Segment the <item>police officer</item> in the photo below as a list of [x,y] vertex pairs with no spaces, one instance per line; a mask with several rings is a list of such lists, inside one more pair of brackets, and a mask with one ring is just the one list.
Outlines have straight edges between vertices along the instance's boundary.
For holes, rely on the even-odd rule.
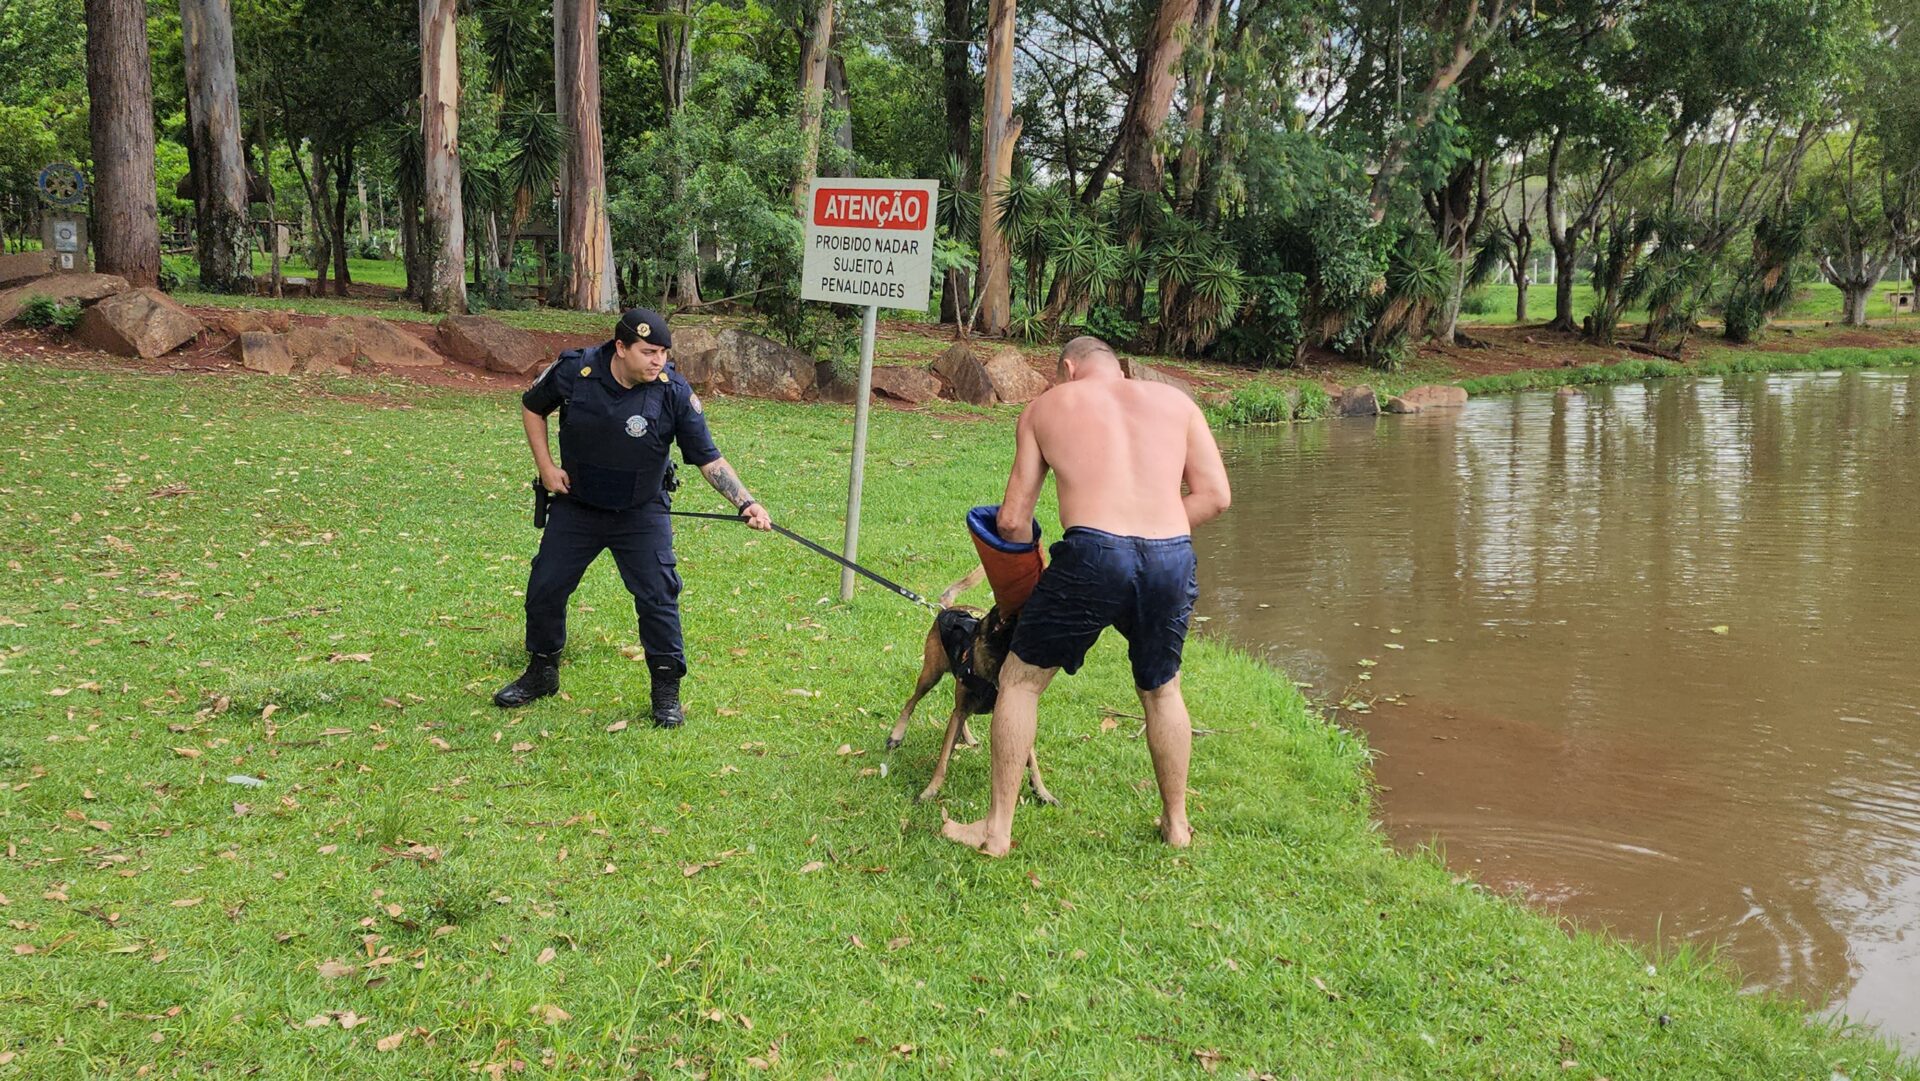
[[[525,598],[527,669],[493,696],[498,707],[518,707],[559,691],[558,659],[565,640],[566,605],[586,569],[602,550],[611,550],[623,582],[633,596],[651,684],[651,718],[658,727],[673,728],[685,722],[678,689],[686,669],[677,600],[682,584],[675,567],[667,488],[669,446],[677,443],[682,457],[757,530],[771,529],[770,519],[713,444],[698,396],[668,360],[672,337],[663,316],[638,307],[622,314],[612,340],[594,348],[564,352],[522,396],[523,422],[543,489],[553,497],[547,523],[531,569]],[[550,457],[547,416],[560,411],[560,466]]]

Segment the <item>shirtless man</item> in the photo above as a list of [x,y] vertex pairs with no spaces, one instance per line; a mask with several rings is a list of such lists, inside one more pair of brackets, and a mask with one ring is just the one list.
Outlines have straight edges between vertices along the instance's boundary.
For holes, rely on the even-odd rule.
[[992,783],[989,816],[975,823],[945,822],[944,836],[995,857],[1007,854],[1020,784],[1035,737],[1039,698],[1058,670],[1075,673],[1104,628],[1111,625],[1125,635],[1163,808],[1158,828],[1168,844],[1184,848],[1192,838],[1185,803],[1192,728],[1180,688],[1179,670],[1188,621],[1198,591],[1190,529],[1219,515],[1230,503],[1229,483],[1220,453],[1201,412],[1185,394],[1165,384],[1127,379],[1113,350],[1098,338],[1080,337],[1066,343],[1059,362],[1059,384],[1036,399],[1018,420],[1016,455],[996,526],[1007,541],[1031,542],[1033,515],[1048,469],[1056,474],[1063,535],[1050,549],[1051,561],[1021,613],[999,681],[999,693],[991,724]]

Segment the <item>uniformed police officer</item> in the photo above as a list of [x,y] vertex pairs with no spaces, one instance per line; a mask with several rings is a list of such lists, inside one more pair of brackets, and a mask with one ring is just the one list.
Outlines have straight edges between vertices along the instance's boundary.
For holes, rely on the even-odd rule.
[[[657,727],[676,728],[685,721],[678,688],[686,669],[677,601],[682,583],[675,566],[666,482],[669,446],[677,442],[682,457],[756,529],[770,530],[770,519],[713,444],[698,396],[669,361],[671,335],[663,316],[638,307],[622,314],[612,340],[594,348],[564,352],[522,396],[523,422],[542,486],[553,498],[543,537],[531,568],[525,599],[528,668],[493,697],[497,706],[516,707],[558,692],[558,659],[565,640],[566,605],[586,569],[602,550],[611,550],[623,582],[634,597],[640,637],[651,679],[652,720]],[[550,457],[547,416],[559,409],[561,465]]]

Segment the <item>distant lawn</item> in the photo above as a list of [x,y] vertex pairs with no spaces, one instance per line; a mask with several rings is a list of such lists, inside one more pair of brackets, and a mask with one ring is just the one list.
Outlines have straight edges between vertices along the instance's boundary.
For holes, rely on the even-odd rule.
[[[1839,320],[1842,315],[1841,294],[1837,288],[1825,282],[1800,284],[1795,299],[1779,317],[1784,320]],[[1482,287],[1470,297],[1469,305],[1482,310],[1462,315],[1465,323],[1483,325],[1512,325],[1515,321],[1516,286],[1495,284]],[[1529,288],[1528,323],[1544,323],[1554,315],[1554,286],[1535,284]],[[1868,312],[1869,320],[1881,320],[1894,317],[1887,294],[1909,288],[1905,282],[1883,282],[1876,290]],[[1573,298],[1576,321],[1593,311],[1596,295],[1590,286],[1583,282],[1575,285]],[[1644,308],[1629,309],[1628,321],[1645,318]]]

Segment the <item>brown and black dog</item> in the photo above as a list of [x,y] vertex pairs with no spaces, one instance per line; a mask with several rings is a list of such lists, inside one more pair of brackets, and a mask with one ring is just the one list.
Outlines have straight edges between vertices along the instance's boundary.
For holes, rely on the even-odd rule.
[[[976,746],[967,721],[969,716],[991,714],[997,697],[999,671],[1008,653],[1018,616],[1002,618],[996,607],[985,611],[953,604],[959,595],[985,579],[984,569],[976,568],[941,594],[942,611],[936,616],[924,643],[922,666],[913,693],[904,706],[885,744],[890,751],[902,745],[914,710],[920,700],[940,682],[942,675],[954,675],[955,699],[932,778],[917,799],[923,802],[935,799],[943,785],[955,744],[963,740],[969,746]],[[1035,798],[1044,804],[1057,805],[1058,801],[1045,787],[1035,753],[1029,755],[1027,766]]]

